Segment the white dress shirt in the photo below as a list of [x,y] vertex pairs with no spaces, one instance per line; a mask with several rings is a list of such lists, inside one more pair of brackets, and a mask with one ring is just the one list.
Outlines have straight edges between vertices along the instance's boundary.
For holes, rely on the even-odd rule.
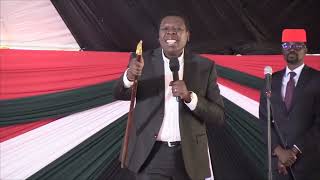
[[[172,93],[172,89],[169,85],[170,82],[173,81],[173,76],[169,66],[169,61],[170,61],[164,54],[162,50],[162,55],[164,63],[164,75],[165,82],[164,86],[165,88],[165,97],[164,118],[162,124],[157,136],[157,140],[160,141],[167,141],[171,142],[176,141],[181,141],[179,122],[179,104],[176,99],[176,97],[173,97]],[[192,112],[195,109],[198,101],[197,95],[193,92],[191,92],[191,102],[189,103],[185,103],[189,108]],[[184,60],[184,51],[180,57],[178,57],[180,68],[178,73],[180,81],[182,78],[183,80]],[[126,71],[123,78],[124,84],[125,87],[128,88],[132,86],[133,82],[129,81],[126,76],[127,72],[128,71]]]

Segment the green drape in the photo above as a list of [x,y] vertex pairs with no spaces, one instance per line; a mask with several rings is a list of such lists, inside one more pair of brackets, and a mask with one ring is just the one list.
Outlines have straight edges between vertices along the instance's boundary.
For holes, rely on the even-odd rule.
[[110,81],[111,82],[106,82],[77,89],[65,91],[44,95],[35,96],[10,100],[4,100],[0,101],[1,106],[0,111],[0,126],[7,125],[30,122],[40,120],[47,118],[57,118],[69,115],[74,113],[79,112],[86,110],[109,103],[113,101],[112,90],[114,82]]

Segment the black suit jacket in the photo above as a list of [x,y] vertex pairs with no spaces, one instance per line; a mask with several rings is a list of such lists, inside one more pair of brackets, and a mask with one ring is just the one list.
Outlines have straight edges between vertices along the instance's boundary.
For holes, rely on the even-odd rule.
[[[278,125],[279,129],[287,148],[292,148],[295,144],[302,151],[293,167],[292,167],[297,179],[298,180],[320,179],[320,134],[320,72],[305,65],[301,73],[294,91],[291,108],[287,110],[281,94],[282,81],[285,71],[285,69],[281,71],[277,72],[272,75],[272,94],[271,98],[272,120]],[[267,140],[267,120],[266,97],[264,91],[261,92],[259,114],[260,118],[264,124],[263,126],[264,130],[265,140]],[[274,128],[274,124],[272,124],[272,152],[277,145],[281,145],[279,137]],[[272,165],[273,169],[277,169],[277,157],[272,157]]]
[[[179,119],[182,149],[185,166],[187,172],[192,179],[203,179],[210,176],[209,161],[207,147],[208,143],[206,129],[206,123],[214,123],[220,126],[224,121],[224,111],[222,98],[216,81],[217,76],[214,62],[199,56],[191,54],[185,51],[184,60],[184,80],[188,89],[198,95],[198,103],[195,110],[191,111],[182,101],[179,105]],[[130,140],[129,140],[127,164],[129,169],[135,172],[138,172],[148,156],[156,140],[156,136],[160,129],[164,115],[164,62],[162,57],[161,48],[145,52],[144,51],[143,56],[145,65],[141,76],[139,80],[138,85],[133,121],[133,126],[130,131]],[[130,100],[131,90],[124,87],[122,77],[120,77],[115,86],[114,91],[115,98],[121,100]]]

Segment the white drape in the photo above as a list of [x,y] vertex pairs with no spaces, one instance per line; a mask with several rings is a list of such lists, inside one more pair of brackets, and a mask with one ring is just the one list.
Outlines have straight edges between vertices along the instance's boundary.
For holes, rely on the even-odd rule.
[[75,40],[67,27],[53,5],[49,0],[0,0],[0,47],[7,47],[13,49],[37,49],[60,50],[80,50],[79,46]]
[[0,144],[0,152],[1,156],[0,161],[0,179],[4,180],[15,179],[25,179],[32,175],[67,152],[74,148],[82,142],[119,118],[128,112],[129,106],[129,101],[115,101],[115,102],[65,117],[30,131],[14,138],[8,140]]

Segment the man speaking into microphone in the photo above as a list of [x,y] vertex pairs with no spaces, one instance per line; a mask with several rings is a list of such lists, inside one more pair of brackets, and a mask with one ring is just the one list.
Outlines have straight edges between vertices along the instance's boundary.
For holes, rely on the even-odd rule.
[[137,180],[203,180],[211,176],[210,171],[208,147],[208,142],[206,130],[206,124],[210,124],[219,126],[224,123],[224,106],[217,82],[217,74],[214,62],[207,59],[191,53],[185,47],[189,40],[190,34],[190,28],[188,20],[183,16],[178,13],[170,13],[163,17],[160,22],[158,39],[161,47],[156,49],[144,52],[140,62],[133,58],[130,59],[129,66],[122,77],[117,82],[114,89],[114,98],[121,100],[130,100],[131,87],[136,77],[138,77],[138,84],[136,98],[136,103],[133,115],[133,121],[130,131],[128,150],[128,157],[125,163],[129,170],[135,172]]

